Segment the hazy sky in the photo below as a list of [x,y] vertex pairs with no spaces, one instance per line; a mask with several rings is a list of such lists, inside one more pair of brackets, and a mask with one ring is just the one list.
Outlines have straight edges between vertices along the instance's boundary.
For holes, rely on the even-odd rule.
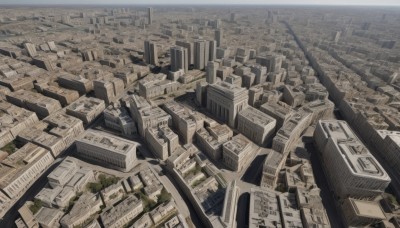
[[226,3],[235,4],[307,4],[330,5],[395,5],[400,6],[400,0],[0,0],[0,4],[222,4]]

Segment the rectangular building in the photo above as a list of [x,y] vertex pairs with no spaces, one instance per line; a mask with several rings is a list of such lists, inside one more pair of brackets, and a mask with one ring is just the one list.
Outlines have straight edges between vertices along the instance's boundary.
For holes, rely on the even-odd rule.
[[77,151],[78,155],[82,157],[91,161],[100,163],[115,169],[127,172],[132,169],[136,161],[136,150],[137,144],[131,141],[126,140],[118,137],[101,132],[92,130],[88,130],[81,139],[76,141]]

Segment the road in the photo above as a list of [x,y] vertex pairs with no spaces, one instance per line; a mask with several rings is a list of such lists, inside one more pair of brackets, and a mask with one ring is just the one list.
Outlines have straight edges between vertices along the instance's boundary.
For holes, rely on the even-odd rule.
[[323,204],[326,210],[329,219],[331,224],[330,224],[332,228],[338,228],[345,227],[343,223],[340,215],[336,206],[336,200],[332,191],[330,187],[327,179],[325,176],[324,171],[322,165],[323,165],[319,158],[317,150],[312,143],[306,143],[305,146],[307,150],[312,154],[310,159],[314,175],[315,180],[318,186],[321,190],[320,196],[321,196]]

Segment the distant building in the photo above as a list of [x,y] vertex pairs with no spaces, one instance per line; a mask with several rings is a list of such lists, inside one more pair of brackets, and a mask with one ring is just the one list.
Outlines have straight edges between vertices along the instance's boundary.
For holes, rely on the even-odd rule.
[[158,49],[157,45],[153,42],[147,40],[145,41],[144,42],[144,59],[145,63],[150,64],[156,66],[158,65]]
[[219,29],[217,30],[215,30],[215,38],[217,46],[217,47],[221,47],[221,46],[223,42],[223,30]]
[[217,79],[217,69],[219,66],[219,64],[215,62],[209,61],[207,65],[207,75],[206,79],[207,83],[212,84],[216,83]]
[[151,25],[153,21],[153,8],[149,7],[147,10],[147,14],[148,24]]
[[196,40],[194,43],[194,68],[197,69],[202,70],[205,68],[206,64],[209,60],[209,42],[205,40]]
[[174,72],[178,71],[178,70],[182,69],[185,71],[183,72],[188,72],[189,66],[188,50],[186,48],[178,46],[174,47],[173,46],[170,50],[171,62],[171,71]]

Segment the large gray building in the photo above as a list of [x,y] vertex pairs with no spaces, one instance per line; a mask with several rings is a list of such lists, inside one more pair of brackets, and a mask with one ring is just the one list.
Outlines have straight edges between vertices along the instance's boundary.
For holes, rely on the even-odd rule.
[[322,160],[326,169],[327,176],[333,187],[336,195],[342,199],[349,197],[364,198],[373,198],[384,192],[391,180],[386,172],[363,144],[357,137],[345,121],[331,120],[318,121],[314,136],[317,146],[321,154]]
[[216,82],[217,78],[217,70],[219,66],[219,64],[215,62],[211,61],[209,61],[207,65],[207,75],[206,79],[207,83],[212,84]]
[[223,41],[223,31],[219,29],[220,30],[216,30],[215,33],[215,39],[217,43],[217,47],[220,47]]
[[188,70],[189,63],[188,58],[188,51],[186,48],[178,46],[174,47],[173,46],[170,50],[171,62],[171,71],[174,72],[179,71],[177,70],[183,69],[186,73]]
[[218,118],[223,121],[227,122],[230,127],[236,127],[237,120],[237,116],[240,111],[248,107],[248,90],[239,86],[225,82],[217,82],[217,83],[209,85],[207,92],[207,109]]
[[205,40],[198,40],[194,42],[194,65],[195,69],[199,69],[202,70],[205,68],[206,64],[209,60],[209,42]]
[[157,45],[153,42],[147,40],[145,41],[144,42],[144,60],[147,64],[156,65],[154,66],[158,65],[158,54]]

